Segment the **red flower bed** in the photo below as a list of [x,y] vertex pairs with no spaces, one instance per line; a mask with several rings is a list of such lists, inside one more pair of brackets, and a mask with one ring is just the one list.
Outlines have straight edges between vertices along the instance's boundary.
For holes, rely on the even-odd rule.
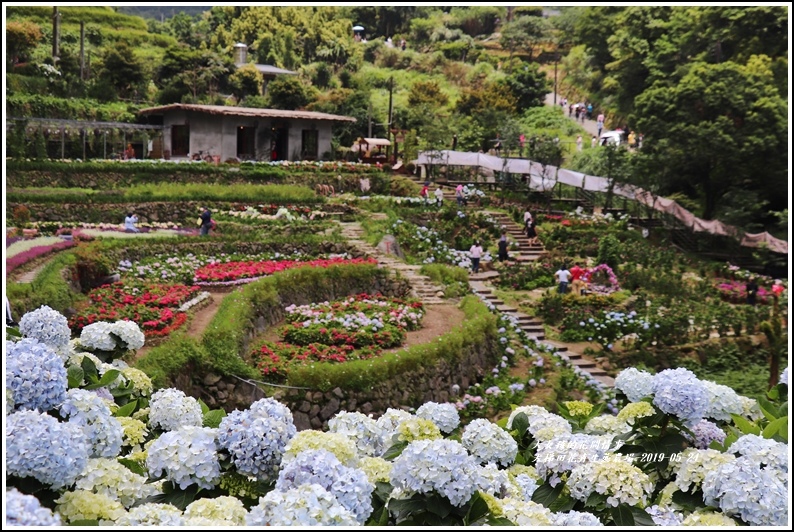
[[69,319],[69,326],[75,334],[79,334],[86,325],[99,321],[113,321],[128,319],[138,324],[146,337],[159,337],[166,336],[183,325],[187,319],[187,313],[175,310],[184,302],[192,298],[199,288],[182,285],[148,284],[126,286],[122,283],[115,283],[92,290],[88,295],[92,305]]
[[65,241],[46,246],[36,246],[26,251],[20,253],[10,258],[6,259],[6,271],[7,273],[24,264],[36,258],[53,252],[71,247],[75,245],[75,241]]
[[289,269],[307,266],[324,268],[329,266],[355,264],[376,264],[375,259],[350,259],[335,258],[331,259],[320,259],[309,261],[256,261],[213,263],[202,267],[197,270],[194,277],[194,282],[200,283],[205,282],[221,282],[234,281],[239,279],[256,278],[269,275]]
[[280,342],[273,343],[267,342],[251,354],[252,361],[263,376],[283,380],[286,376],[290,367],[317,362],[334,362],[341,363],[353,360],[363,360],[372,358],[380,354],[381,349],[373,347],[355,349],[352,345],[332,346],[314,343],[302,346]]

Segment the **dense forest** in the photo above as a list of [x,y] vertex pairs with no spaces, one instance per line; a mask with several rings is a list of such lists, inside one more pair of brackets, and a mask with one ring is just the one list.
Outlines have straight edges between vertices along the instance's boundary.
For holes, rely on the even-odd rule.
[[[406,130],[405,158],[422,149],[449,148],[455,135],[457,150],[488,150],[499,137],[510,154],[521,132],[534,140],[522,155],[631,183],[676,199],[702,218],[717,218],[753,231],[763,228],[779,232],[787,226],[788,152],[788,8],[783,6],[730,7],[720,6],[567,7],[546,11],[538,7],[328,6],[321,7],[217,6],[199,13],[129,15],[122,8],[61,7],[59,60],[52,59],[53,7],[6,7],[7,112],[12,116],[80,118],[124,102],[116,117],[133,121],[138,107],[177,102],[190,102],[313,110],[357,117],[357,123],[335,129],[335,147],[341,150],[359,136],[384,136],[389,122],[390,92],[393,99],[392,128]],[[607,130],[619,127],[644,134],[642,150],[573,150],[567,142],[581,132],[558,109],[543,108],[544,96],[553,89],[556,71],[557,92],[572,101],[586,101],[605,114]],[[280,76],[260,95],[261,75],[254,67],[235,67],[231,51],[237,42],[248,44],[248,60],[296,71],[299,76]],[[86,65],[80,69],[80,21],[85,24]],[[365,26],[354,34],[353,25]]]

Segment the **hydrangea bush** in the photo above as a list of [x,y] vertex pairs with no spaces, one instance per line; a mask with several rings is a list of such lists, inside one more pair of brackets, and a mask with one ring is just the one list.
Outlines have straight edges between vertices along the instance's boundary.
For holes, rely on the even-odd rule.
[[[151,379],[119,361],[106,365],[93,355],[79,352],[80,344],[68,341],[64,359],[36,338],[7,342],[6,525],[38,526],[89,523],[101,526],[265,526],[368,525],[671,526],[781,526],[788,523],[788,467],[787,384],[778,385],[758,401],[737,395],[732,389],[701,380],[682,368],[653,375],[629,367],[616,379],[617,399],[602,394],[601,402],[563,401],[554,412],[537,405],[518,406],[494,423],[485,419],[463,420],[455,403],[426,403],[413,413],[390,409],[377,419],[354,412],[342,412],[329,421],[329,431],[296,431],[290,409],[273,399],[261,399],[242,412],[209,411],[203,404],[175,389],[152,390]],[[515,343],[506,323],[499,331],[508,357],[523,347]]]

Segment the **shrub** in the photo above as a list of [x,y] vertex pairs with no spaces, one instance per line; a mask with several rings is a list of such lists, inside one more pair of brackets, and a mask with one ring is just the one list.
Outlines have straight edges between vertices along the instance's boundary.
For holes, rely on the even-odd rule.
[[444,293],[447,298],[452,298],[461,297],[469,293],[470,290],[468,282],[468,271],[463,268],[441,264],[426,264],[421,267],[419,274],[426,275],[435,283],[444,286]]
[[607,234],[599,240],[598,253],[596,261],[599,264],[607,264],[616,272],[620,263],[621,243],[613,234]]
[[17,205],[13,210],[12,215],[12,219],[16,227],[26,228],[30,221],[30,210],[24,205]]

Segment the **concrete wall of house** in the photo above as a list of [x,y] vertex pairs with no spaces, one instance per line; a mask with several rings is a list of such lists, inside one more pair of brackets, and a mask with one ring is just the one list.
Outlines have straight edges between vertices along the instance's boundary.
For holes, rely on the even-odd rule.
[[270,158],[270,128],[286,127],[288,131],[288,152],[285,157],[293,161],[302,159],[303,141],[302,132],[306,129],[316,129],[318,133],[318,149],[317,158],[321,160],[323,153],[331,151],[332,122],[323,120],[285,119],[269,119],[250,117],[209,114],[177,110],[165,113],[163,121],[163,137],[164,149],[170,151],[172,159],[187,158],[183,156],[173,156],[171,126],[189,124],[190,141],[189,146],[190,155],[201,151],[213,155],[220,155],[222,162],[237,155],[237,132],[240,127],[257,127],[256,138],[256,157],[260,160]]

